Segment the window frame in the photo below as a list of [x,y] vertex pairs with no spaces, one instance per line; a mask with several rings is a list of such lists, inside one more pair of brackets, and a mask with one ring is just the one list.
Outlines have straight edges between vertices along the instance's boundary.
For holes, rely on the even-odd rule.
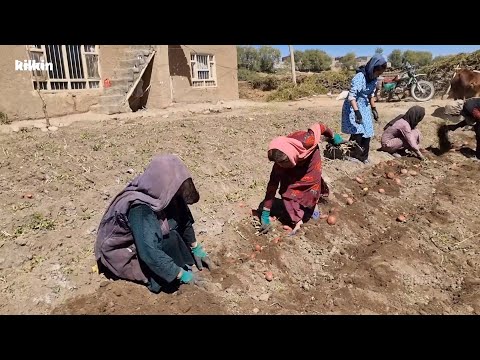
[[[94,51],[86,51],[85,46],[87,45],[80,45],[80,56],[81,61],[79,61],[81,65],[83,74],[83,78],[71,78],[70,75],[69,66],[70,66],[67,55],[67,45],[55,45],[60,47],[62,59],[61,62],[63,68],[61,70],[65,78],[51,78],[48,70],[40,70],[40,76],[36,70],[37,76],[34,70],[31,71],[32,83],[33,90],[37,91],[37,81],[42,84],[39,89],[45,92],[58,93],[75,92],[96,91],[103,90],[103,84],[101,80],[101,73],[100,62],[99,45],[94,45]],[[46,45],[26,45],[26,48],[28,59],[33,60],[32,54],[38,54],[37,57],[43,57],[44,61],[47,61],[47,49]],[[96,77],[89,78],[88,73],[87,56],[97,56],[97,62],[96,66],[98,71],[98,78]],[[67,88],[57,89],[52,87],[52,83],[67,83]],[[85,83],[85,88],[76,88],[71,85],[75,83]],[[98,87],[92,87],[92,83],[98,83]]]
[[[210,53],[192,52],[190,54],[190,65],[192,85],[190,86],[194,89],[203,89],[216,88],[218,87],[217,72],[216,68],[217,68],[216,58],[215,54]],[[198,76],[199,71],[202,71],[202,69],[198,69],[198,56],[206,56],[208,60],[208,67],[209,79],[200,79]],[[215,85],[207,85],[207,82],[213,82]],[[193,85],[196,83],[204,83],[198,86]]]

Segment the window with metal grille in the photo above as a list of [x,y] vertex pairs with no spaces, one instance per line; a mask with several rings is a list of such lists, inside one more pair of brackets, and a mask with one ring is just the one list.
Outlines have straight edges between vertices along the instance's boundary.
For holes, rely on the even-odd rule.
[[41,62],[52,63],[53,67],[51,70],[32,70],[34,90],[38,87],[42,90],[72,90],[93,89],[100,88],[101,84],[99,72],[99,60],[98,45],[28,45],[27,50],[32,61]]
[[214,55],[206,54],[191,54],[191,61],[192,83],[192,87],[216,87],[216,75],[215,62]]

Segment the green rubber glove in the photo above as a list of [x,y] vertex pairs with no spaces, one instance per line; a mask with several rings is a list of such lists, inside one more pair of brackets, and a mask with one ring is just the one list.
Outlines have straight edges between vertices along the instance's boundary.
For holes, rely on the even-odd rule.
[[262,225],[266,225],[266,226],[270,225],[270,211],[267,210],[263,210],[261,216],[261,221]]
[[203,270],[204,263],[208,270],[212,270],[212,263],[209,258],[207,254],[203,248],[200,244],[196,244],[198,245],[192,248],[191,249],[195,263],[198,269],[201,271]]
[[338,134],[335,134],[333,138],[333,144],[335,145],[339,145],[343,143],[344,141],[342,137]]
[[181,276],[179,280],[183,283],[187,284],[192,282],[194,279],[193,273],[189,271],[183,271]]
[[200,258],[203,258],[207,256],[207,254],[204,250],[202,246],[199,243],[196,247],[192,248],[192,253],[196,256]]

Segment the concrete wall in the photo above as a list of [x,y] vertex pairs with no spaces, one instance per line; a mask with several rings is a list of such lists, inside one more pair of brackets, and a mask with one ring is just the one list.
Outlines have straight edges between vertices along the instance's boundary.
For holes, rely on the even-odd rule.
[[[238,91],[237,62],[237,57],[236,46],[232,45],[175,45],[168,46],[170,75],[172,80],[173,98],[173,102],[199,102],[225,100],[234,100],[239,98]],[[210,88],[192,88],[191,83],[190,52],[196,52],[215,55],[217,79],[217,86]]]
[[[32,74],[28,71],[15,71],[15,60],[27,60],[28,58],[25,45],[0,45],[0,110],[8,115],[9,119],[16,120],[20,120],[44,118],[44,114],[42,108],[42,102],[37,93],[33,88],[32,81]],[[52,117],[89,111],[90,107],[98,103],[98,100],[103,91],[102,89],[80,90],[65,92],[52,92],[42,91],[42,95],[46,102],[48,115]],[[119,45],[115,46],[100,46],[100,63],[99,70],[102,81],[111,75],[116,64],[124,47]]]
[[119,67],[119,63],[125,56],[124,52],[128,47],[130,45],[99,45],[99,70],[102,81],[102,84],[105,79],[112,79],[114,76],[114,70]]
[[171,84],[169,68],[168,45],[157,45],[155,49],[156,53],[153,59],[153,65],[151,79],[150,83],[151,87],[149,91],[147,106],[149,108],[164,108],[171,104],[172,100]]

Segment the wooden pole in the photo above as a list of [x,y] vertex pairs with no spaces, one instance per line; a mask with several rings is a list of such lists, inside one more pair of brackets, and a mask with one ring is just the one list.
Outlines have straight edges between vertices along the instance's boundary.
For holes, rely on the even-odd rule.
[[293,46],[291,45],[289,45],[290,54],[292,74],[292,80],[295,86],[297,85],[296,80],[295,63],[294,59],[294,55]]

